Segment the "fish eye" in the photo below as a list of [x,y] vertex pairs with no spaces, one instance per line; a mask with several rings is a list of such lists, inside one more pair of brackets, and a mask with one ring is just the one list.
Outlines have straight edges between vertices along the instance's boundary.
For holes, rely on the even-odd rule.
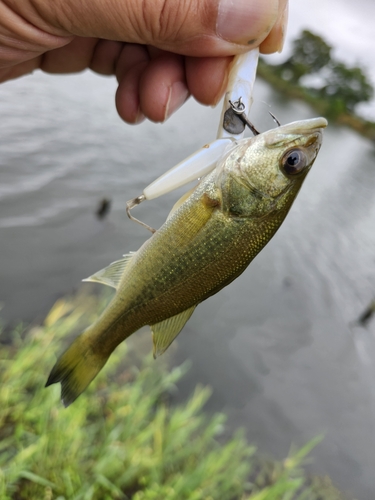
[[282,168],[287,175],[294,175],[298,174],[303,171],[307,164],[307,157],[305,153],[301,150],[297,149],[292,149],[285,154],[281,160],[281,164]]

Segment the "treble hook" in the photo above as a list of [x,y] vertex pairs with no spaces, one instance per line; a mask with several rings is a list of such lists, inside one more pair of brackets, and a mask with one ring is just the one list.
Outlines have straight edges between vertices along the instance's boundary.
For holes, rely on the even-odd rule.
[[268,111],[271,116],[276,124],[279,126],[281,126],[281,123],[280,122],[272,112]]
[[239,117],[244,124],[248,126],[254,135],[259,135],[260,132],[256,129],[254,125],[248,120],[245,113],[246,107],[244,103],[242,101],[242,97],[239,97],[238,101],[233,102],[229,100],[229,103],[231,107],[230,109]]

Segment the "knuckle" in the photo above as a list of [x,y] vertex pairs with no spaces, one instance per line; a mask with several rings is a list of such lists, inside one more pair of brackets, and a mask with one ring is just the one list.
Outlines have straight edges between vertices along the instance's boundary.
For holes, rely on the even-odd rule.
[[212,2],[193,0],[160,0],[156,2],[155,0],[142,0],[142,13],[141,20],[142,26],[137,27],[144,30],[143,35],[150,39],[150,45],[155,41],[172,42],[178,42],[182,40],[198,34],[202,31],[202,26],[208,25],[210,17],[214,13],[210,12],[209,6]]

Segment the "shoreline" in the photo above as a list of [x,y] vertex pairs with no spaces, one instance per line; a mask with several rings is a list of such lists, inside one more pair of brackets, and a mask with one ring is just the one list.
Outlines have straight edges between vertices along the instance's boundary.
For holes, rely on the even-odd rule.
[[311,95],[305,88],[293,84],[283,79],[273,70],[273,66],[260,59],[258,67],[258,76],[271,85],[274,90],[279,93],[290,98],[302,100],[313,107],[317,112],[326,117],[331,121],[339,125],[350,127],[350,128],[364,137],[370,139],[375,145],[375,122],[370,121],[351,113],[345,112],[334,115],[328,110],[329,105],[325,100]]

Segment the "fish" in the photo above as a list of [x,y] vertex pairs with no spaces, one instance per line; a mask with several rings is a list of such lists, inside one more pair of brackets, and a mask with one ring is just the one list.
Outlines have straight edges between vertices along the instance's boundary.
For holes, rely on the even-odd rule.
[[46,386],[60,382],[62,403],[67,407],[81,394],[103,367],[116,347],[128,337],[145,325],[151,325],[154,358],[161,355],[175,339],[200,303],[218,292],[238,277],[273,236],[287,215],[321,147],[323,130],[328,123],[323,117],[293,122],[270,130],[253,137],[235,141],[213,170],[202,178],[194,189],[184,195],[174,206],[166,221],[136,252],[128,254],[85,280],[104,284],[117,289],[114,297],[97,321],[78,336],[58,360],[50,373]]

